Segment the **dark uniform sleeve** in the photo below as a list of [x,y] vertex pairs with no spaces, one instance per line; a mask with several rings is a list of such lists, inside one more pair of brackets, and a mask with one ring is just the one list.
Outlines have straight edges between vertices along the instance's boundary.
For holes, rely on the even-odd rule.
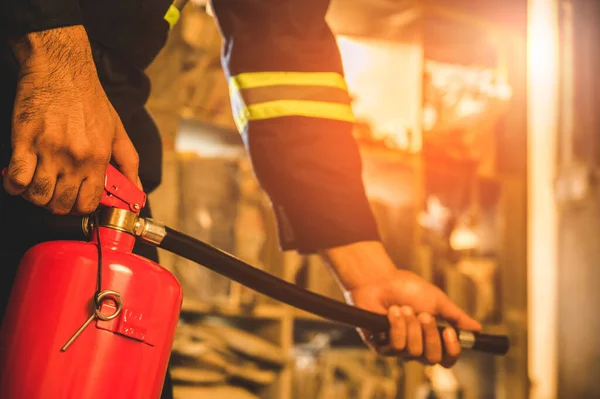
[[325,19],[330,0],[212,0],[213,11],[224,40],[222,62],[229,81],[231,103],[235,120],[250,155],[257,178],[270,198],[277,218],[281,248],[306,253],[361,241],[380,240],[377,228],[362,182],[362,166],[357,144],[352,135],[354,120],[337,43]]
[[60,27],[77,25],[82,24],[82,17],[80,11],[78,0],[2,0],[0,12],[0,29],[4,36],[16,36]]

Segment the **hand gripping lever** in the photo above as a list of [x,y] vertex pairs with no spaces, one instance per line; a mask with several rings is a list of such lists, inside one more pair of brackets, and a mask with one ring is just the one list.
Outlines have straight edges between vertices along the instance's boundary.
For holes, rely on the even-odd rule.
[[[306,290],[260,270],[242,261],[227,253],[189,236],[165,226],[153,220],[137,217],[134,234],[146,242],[152,244],[197,263],[256,291],[284,303],[335,322],[364,329],[373,333],[373,338],[381,345],[389,341],[388,333],[390,326],[387,316],[366,311]],[[106,171],[105,192],[100,203],[103,208],[117,208],[138,214],[146,202],[146,195],[132,182],[110,165]],[[508,336],[484,334],[456,329],[462,348],[498,355],[505,355],[509,349]],[[442,332],[444,327],[437,327]]]

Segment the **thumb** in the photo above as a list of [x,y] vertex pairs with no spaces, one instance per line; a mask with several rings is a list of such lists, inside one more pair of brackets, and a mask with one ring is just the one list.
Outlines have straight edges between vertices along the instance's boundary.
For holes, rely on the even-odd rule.
[[116,168],[140,188],[140,182],[138,174],[139,170],[139,156],[129,137],[120,122],[116,130],[113,142],[112,151],[112,160]]
[[480,331],[482,327],[481,324],[471,317],[458,306],[449,299],[447,295],[440,292],[437,304],[436,314],[453,324],[456,328],[471,331]]

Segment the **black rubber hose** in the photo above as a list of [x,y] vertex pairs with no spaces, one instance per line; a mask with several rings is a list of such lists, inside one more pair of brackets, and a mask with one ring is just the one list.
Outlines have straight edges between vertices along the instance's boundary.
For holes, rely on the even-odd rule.
[[[366,311],[306,290],[276,277],[252,266],[219,249],[166,226],[166,234],[159,247],[180,256],[195,262],[260,293],[297,308],[330,320],[350,326],[362,328],[374,333],[380,337],[379,341],[386,341],[390,325],[386,316]],[[490,335],[456,330],[464,347],[483,352],[500,355],[504,355],[508,351],[509,345],[508,338],[504,336]],[[444,328],[439,326],[440,333]]]

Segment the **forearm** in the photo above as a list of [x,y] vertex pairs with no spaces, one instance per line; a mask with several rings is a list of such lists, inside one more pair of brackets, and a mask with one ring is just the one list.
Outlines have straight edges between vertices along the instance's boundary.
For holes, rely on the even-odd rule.
[[336,40],[325,20],[329,0],[250,0],[242,2],[231,0],[213,0],[214,11],[225,41],[223,64],[230,81],[234,116],[250,154],[257,177],[271,199],[278,221],[282,249],[294,249],[304,253],[311,253],[324,248],[341,246],[356,242],[378,240],[378,232],[362,183],[362,164],[357,144],[352,135],[353,117]]
[[396,268],[381,242],[377,241],[365,241],[328,249],[320,251],[319,253],[344,290],[350,291],[362,285],[384,281],[392,275]]

